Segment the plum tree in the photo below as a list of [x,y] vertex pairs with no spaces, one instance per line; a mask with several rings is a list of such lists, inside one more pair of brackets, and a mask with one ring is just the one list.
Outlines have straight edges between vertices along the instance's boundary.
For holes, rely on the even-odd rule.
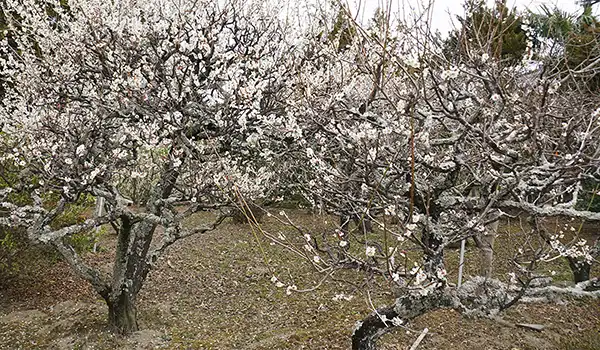
[[[60,31],[44,11],[38,11],[36,1],[8,0],[3,22],[17,34],[0,44],[0,75],[7,81],[0,111],[6,150],[2,159],[20,172],[22,181],[1,189],[2,225],[26,227],[30,240],[53,245],[67,261],[107,302],[112,329],[124,334],[137,330],[136,298],[152,266],[169,246],[181,238],[217,228],[235,202],[241,210],[273,194],[302,193],[308,202],[332,214],[370,220],[376,230],[349,230],[344,221],[332,232],[312,232],[296,225],[283,213],[282,219],[301,235],[300,242],[262,231],[268,238],[302,256],[328,277],[342,268],[363,272],[367,282],[380,277],[393,286],[398,298],[393,306],[378,310],[357,325],[353,339],[354,349],[371,349],[382,332],[437,307],[450,306],[466,314],[492,315],[516,303],[522,297],[555,293],[599,294],[583,290],[591,281],[574,289],[532,287],[537,265],[566,255],[591,264],[599,250],[582,241],[565,244],[559,234],[547,236],[541,245],[524,244],[513,259],[518,285],[492,280],[490,246],[499,219],[523,214],[534,218],[559,216],[598,221],[600,215],[577,205],[585,183],[600,180],[600,101],[595,94],[582,95],[576,80],[563,85],[570,72],[554,68],[555,61],[534,43],[534,30],[503,7],[498,10],[516,20],[506,25],[515,35],[516,54],[505,60],[499,35],[481,35],[481,20],[464,21],[464,32],[476,33],[480,41],[461,40],[462,55],[448,55],[447,46],[418,13],[413,21],[394,22],[390,7],[379,12],[371,26],[360,26],[343,6],[307,15],[321,18],[292,25],[268,4],[239,1],[213,2],[114,1],[84,0],[69,3],[69,16],[61,16]],[[108,223],[119,233],[112,274],[91,267],[71,246],[67,237]],[[458,288],[448,283],[443,249],[472,236],[484,243],[484,275]],[[57,225],[57,217],[84,196],[105,197],[107,213],[79,224]],[[132,177],[147,186],[139,209],[127,206]],[[199,227],[185,227],[184,219],[201,210],[216,212],[215,220]],[[27,187],[27,201],[15,202],[10,193]],[[409,267],[404,249],[416,249],[419,256]],[[273,276],[273,282],[285,287],[284,279]],[[298,289],[290,282],[286,291],[292,293]],[[49,192],[60,198],[50,202]],[[540,238],[534,230],[527,237]]]
[[[535,218],[557,216],[598,221],[600,216],[577,205],[584,182],[599,179],[600,100],[593,94],[582,96],[577,84],[560,86],[569,72],[553,69],[554,59],[544,55],[544,48],[533,44],[534,32],[525,20],[519,28],[524,44],[523,52],[507,61],[498,52],[497,35],[478,38],[494,42],[463,40],[464,56],[444,55],[444,42],[432,34],[427,23],[420,22],[382,25],[378,36],[364,29],[350,18],[356,34],[343,50],[325,39],[314,43],[307,52],[313,63],[300,67],[296,109],[304,136],[291,153],[298,164],[305,164],[293,182],[317,205],[323,205],[327,212],[339,214],[340,206],[350,206],[353,212],[371,220],[379,228],[373,235],[361,230],[348,232],[342,225],[329,235],[298,229],[307,244],[299,248],[316,268],[329,274],[349,268],[364,272],[367,282],[379,275],[395,286],[398,297],[393,307],[379,310],[358,324],[354,334],[353,347],[370,350],[383,329],[399,324],[437,307],[453,307],[461,312],[484,315],[494,314],[514,304],[524,295],[541,295],[545,289],[528,288],[537,277],[535,267],[563,255],[590,263],[597,258],[597,249],[583,240],[564,245],[561,234],[552,235],[547,244],[523,246],[513,260],[519,284],[509,286],[491,278],[489,246],[484,258],[484,276],[455,289],[446,279],[444,248],[453,243],[472,237],[491,237],[500,218],[523,215]],[[413,266],[405,266],[402,251],[418,247],[422,259]],[[535,229],[528,237],[544,241]],[[270,234],[281,245],[293,245]],[[397,225],[391,224],[385,217],[396,217]],[[477,25],[477,21],[466,21],[463,26]],[[468,27],[462,32],[477,31]]]
[[[113,329],[124,334],[137,330],[136,298],[149,272],[165,249],[180,238],[214,229],[222,222],[225,212],[203,227],[184,228],[183,220],[193,213],[204,210],[218,210],[230,205],[238,194],[257,199],[266,196],[267,184],[275,184],[274,173],[264,166],[270,155],[257,148],[257,131],[254,125],[261,119],[278,112],[280,92],[286,81],[285,65],[279,62],[292,56],[282,24],[273,11],[261,3],[204,1],[177,3],[173,2],[97,1],[69,2],[70,16],[63,16],[60,30],[54,30],[55,18],[50,18],[32,1],[6,1],[3,14],[14,44],[8,44],[6,35],[0,46],[2,76],[7,80],[0,116],[8,152],[2,154],[3,160],[18,166],[22,181],[2,189],[3,225],[25,226],[30,240],[53,245],[79,275],[90,283],[105,300],[109,309],[109,322]],[[69,244],[68,236],[111,223],[119,235],[112,274],[90,267]],[[82,223],[56,227],[55,221],[68,207],[85,195],[102,196],[106,201],[106,213]],[[143,179],[149,176],[147,197],[142,208],[130,208],[119,183],[130,177]],[[26,186],[30,198],[25,204],[11,200],[10,192]],[[49,192],[59,196],[57,201],[48,201]]]

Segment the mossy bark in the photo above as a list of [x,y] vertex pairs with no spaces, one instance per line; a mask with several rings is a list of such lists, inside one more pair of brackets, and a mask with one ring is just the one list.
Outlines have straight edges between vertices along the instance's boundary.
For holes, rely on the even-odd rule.
[[131,295],[127,292],[124,292],[119,295],[117,299],[113,301],[107,301],[109,312],[108,319],[110,328],[116,333],[123,335],[128,335],[138,330],[137,313],[135,302],[135,296]]

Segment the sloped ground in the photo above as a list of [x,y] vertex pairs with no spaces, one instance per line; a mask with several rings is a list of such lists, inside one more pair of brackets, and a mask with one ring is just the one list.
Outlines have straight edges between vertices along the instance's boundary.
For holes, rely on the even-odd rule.
[[[182,240],[172,247],[148,278],[139,300],[139,314],[141,331],[126,339],[115,336],[105,329],[106,307],[86,284],[71,273],[67,266],[50,253],[35,254],[22,264],[21,273],[9,280],[0,281],[0,349],[118,349],[349,349],[352,325],[371,311],[367,296],[355,290],[353,285],[330,279],[313,292],[286,294],[285,287],[278,288],[269,280],[274,273],[287,284],[293,283],[303,290],[318,284],[322,277],[308,263],[261,240],[264,256],[248,226],[226,223],[215,232]],[[386,335],[381,343],[383,349],[407,349],[425,326],[431,330],[418,349],[600,349],[600,300],[577,300],[563,304],[518,305],[504,314],[504,320],[510,323],[538,323],[547,326],[542,332],[513,327],[505,322],[465,318],[451,310],[439,310],[420,317],[410,324]],[[497,246],[497,272],[502,275],[515,248],[508,243],[519,237],[515,229],[508,228],[502,233]],[[88,254],[87,258],[102,268],[109,269],[114,236],[106,235],[101,245],[105,249],[97,254]],[[294,211],[294,220],[311,229],[326,230],[328,219]],[[476,249],[470,247],[467,256],[466,274],[474,274],[478,265]],[[393,299],[389,293],[370,293],[374,306],[392,303]],[[542,267],[547,271],[554,270],[563,279],[568,279],[565,263],[557,260],[550,266]],[[447,257],[451,279],[455,278],[457,252],[449,251]],[[275,233],[286,229],[267,217],[264,228]],[[339,293],[355,296],[349,301],[337,301],[332,298]],[[353,281],[352,274],[336,278]],[[204,220],[200,216],[193,225]]]

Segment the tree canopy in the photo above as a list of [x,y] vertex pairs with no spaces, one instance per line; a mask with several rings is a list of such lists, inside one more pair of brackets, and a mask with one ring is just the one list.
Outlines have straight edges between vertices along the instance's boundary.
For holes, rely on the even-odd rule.
[[[381,280],[398,294],[394,305],[376,312],[357,325],[353,341],[354,349],[371,349],[384,328],[396,326],[432,309],[448,306],[468,315],[493,316],[527,296],[544,295],[548,290],[532,286],[538,266],[560,257],[570,258],[575,273],[584,272],[598,257],[600,246],[580,241],[565,241],[561,235],[542,232],[536,222],[548,216],[600,221],[600,214],[578,204],[587,184],[600,182],[600,99],[590,83],[597,69],[596,20],[586,11],[576,24],[563,15],[525,16],[499,3],[491,10],[481,2],[467,3],[468,14],[447,41],[431,34],[427,23],[394,23],[389,9],[378,12],[370,27],[361,27],[343,7],[310,15],[323,17],[309,25],[294,27],[267,3],[231,0],[224,3],[206,0],[191,2],[79,0],[42,8],[36,0],[5,0],[0,70],[4,88],[0,117],[5,145],[0,173],[15,179],[0,190],[1,224],[10,227],[25,227],[29,240],[53,246],[79,275],[91,284],[108,305],[109,323],[116,332],[128,334],[138,329],[135,303],[148,274],[165,250],[178,240],[215,229],[236,209],[250,214],[259,203],[294,192],[312,206],[340,219],[332,232],[315,232],[295,224],[284,211],[276,217],[289,229],[288,235],[262,231],[253,217],[248,223],[273,243],[301,257],[318,272],[331,276],[342,269],[360,273],[366,286]],[[515,256],[511,282],[493,279],[492,248],[500,219],[518,216],[528,217],[532,227],[523,233],[541,243],[523,245]],[[118,233],[112,273],[90,266],[73,247],[69,237],[108,224]],[[444,252],[451,244],[474,238],[482,252],[482,275],[459,288],[448,282]],[[104,198],[107,212],[78,223],[59,221],[60,215],[86,198]],[[275,270],[271,280],[291,293],[298,290],[292,279]],[[213,214],[204,226],[188,227],[185,219],[202,210]],[[585,281],[575,289],[563,288],[560,293],[596,296]],[[145,185],[146,193],[131,207],[132,184]],[[416,250],[418,257],[408,267],[405,250]],[[24,200],[16,200],[14,193],[26,187]]]

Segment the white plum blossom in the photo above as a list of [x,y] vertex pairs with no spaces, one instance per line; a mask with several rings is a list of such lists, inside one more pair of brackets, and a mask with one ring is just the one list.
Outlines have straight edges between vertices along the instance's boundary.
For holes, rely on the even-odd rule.
[[85,153],[86,149],[85,145],[82,144],[77,147],[76,152],[77,157],[82,157]]
[[286,295],[290,295],[294,292],[292,291],[297,291],[298,289],[296,285],[289,285],[288,287],[287,285],[286,291]]
[[332,300],[337,301],[350,301],[355,297],[352,295],[347,295],[343,293],[338,293],[340,294],[336,294],[332,299]]
[[446,70],[441,73],[441,78],[444,80],[449,80],[456,79],[459,75],[460,71],[459,71],[458,67],[451,67],[450,69]]
[[[598,96],[584,93],[571,74],[548,66],[544,52],[535,47],[532,27],[524,21],[527,48],[520,64],[492,56],[489,42],[461,41],[465,48],[452,53],[418,24],[399,23],[362,30],[354,20],[344,23],[352,32],[344,45],[330,31],[343,16],[343,11],[332,16],[326,11],[297,27],[269,4],[259,1],[135,2],[80,0],[62,29],[55,30],[34,0],[7,0],[10,31],[21,20],[28,30],[13,39],[20,48],[30,47],[35,37],[37,54],[0,47],[0,78],[10,82],[0,104],[0,119],[7,145],[1,159],[35,180],[38,193],[57,192],[60,204],[50,209],[32,195],[30,207],[12,202],[7,193],[2,194],[3,208],[17,208],[0,220],[25,226],[31,238],[53,244],[104,297],[108,304],[126,295],[121,275],[145,275],[167,248],[182,237],[215,228],[242,203],[276,203],[293,198],[321,214],[336,216],[321,233],[293,222],[295,215],[267,213],[268,219],[287,226],[285,234],[260,230],[265,237],[299,255],[316,271],[332,273],[349,266],[368,277],[379,276],[419,297],[448,287],[444,253],[448,244],[474,237],[489,244],[500,231],[491,227],[507,213],[517,212],[536,217],[570,217],[597,219],[598,215],[578,207],[584,182],[599,181],[600,102]],[[110,278],[85,267],[62,238],[112,223],[133,223],[122,255],[132,263]],[[55,210],[87,196],[106,199],[108,214],[56,230],[50,224]],[[546,262],[555,254],[591,264],[597,253],[585,241],[562,242],[564,231],[549,237],[544,253],[531,258]],[[189,228],[183,225],[185,217],[212,207],[219,219],[205,227]],[[270,282],[280,289],[287,285],[273,276]],[[138,201],[133,209],[127,206],[127,197]],[[298,289],[293,285],[286,286],[286,295]],[[144,246],[151,248],[135,262]],[[551,82],[542,72],[552,72]],[[343,293],[333,298],[347,300]]]
[[399,327],[404,324],[404,321],[399,317],[395,317],[390,320],[390,321],[394,326]]
[[367,257],[374,257],[376,253],[376,248],[372,246],[367,246],[366,249],[366,253],[365,253]]
[[[32,199],[32,211],[15,203],[14,211],[23,215],[7,215],[2,224],[26,227],[29,238],[54,245],[82,278],[90,282],[111,308],[120,297],[130,297],[133,303],[148,271],[169,246],[179,239],[201,231],[183,226],[185,218],[204,208],[233,206],[239,196],[251,201],[269,197],[285,173],[265,159],[283,151],[281,135],[299,141],[303,131],[288,100],[300,48],[287,45],[294,34],[280,22],[279,10],[263,3],[234,1],[219,4],[206,0],[178,3],[151,0],[138,2],[83,0],[72,3],[51,23],[46,12],[33,0],[9,0],[3,4],[7,28],[18,50],[0,44],[0,81],[2,96],[0,103],[0,123],[3,127],[3,140],[12,144],[5,151],[24,172],[23,183],[35,178],[40,195]],[[113,275],[106,275],[85,264],[66,238],[109,223],[120,225],[129,242],[118,255],[125,261]],[[81,198],[105,198],[107,212],[82,223],[57,228],[49,223]],[[131,282],[140,288],[127,290],[123,276],[136,275]],[[58,193],[58,203],[46,203],[45,193]],[[172,203],[189,203],[189,210],[178,213]],[[276,130],[261,122],[269,116],[275,119]],[[129,196],[139,201],[136,210],[128,206]],[[222,223],[220,219],[203,229],[212,230]],[[32,37],[35,41],[36,53],[32,49]],[[158,230],[161,238],[152,239]],[[6,195],[0,201],[12,201]],[[121,220],[132,223],[123,226]]]

